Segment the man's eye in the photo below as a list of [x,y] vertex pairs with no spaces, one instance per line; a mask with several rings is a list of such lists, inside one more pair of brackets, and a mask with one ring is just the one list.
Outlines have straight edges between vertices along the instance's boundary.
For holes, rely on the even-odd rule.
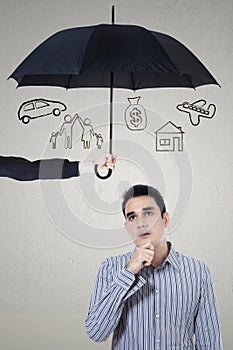
[[145,211],[145,216],[153,216],[154,213],[151,211],[147,211],[146,213]]
[[133,215],[129,217],[128,220],[130,221],[134,221],[136,217],[137,216],[133,216]]

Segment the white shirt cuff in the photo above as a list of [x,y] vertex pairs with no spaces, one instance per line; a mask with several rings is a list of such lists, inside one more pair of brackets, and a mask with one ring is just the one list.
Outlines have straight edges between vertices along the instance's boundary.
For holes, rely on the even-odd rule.
[[90,161],[89,162],[81,161],[79,163],[79,172],[81,176],[84,173],[94,173],[94,163]]

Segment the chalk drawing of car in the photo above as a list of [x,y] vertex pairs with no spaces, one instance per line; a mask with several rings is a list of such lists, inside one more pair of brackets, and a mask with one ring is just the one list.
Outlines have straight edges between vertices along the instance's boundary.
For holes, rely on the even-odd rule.
[[61,102],[49,100],[42,98],[38,98],[28,101],[24,102],[20,107],[18,111],[18,116],[19,120],[23,122],[24,124],[28,124],[30,120],[47,116],[52,115],[56,117],[60,116],[61,112],[65,111],[67,108],[65,104]]

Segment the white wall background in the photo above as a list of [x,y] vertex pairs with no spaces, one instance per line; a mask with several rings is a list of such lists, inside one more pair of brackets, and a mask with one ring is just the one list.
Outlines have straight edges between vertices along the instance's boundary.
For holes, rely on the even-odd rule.
[[[177,249],[205,261],[210,268],[219,304],[224,350],[231,350],[233,341],[232,328],[233,306],[232,214],[233,200],[232,172],[233,168],[232,133],[232,93],[233,87],[232,16],[233,4],[231,0],[184,0],[130,1],[116,0],[116,23],[140,24],[150,29],[172,35],[193,51],[221,84],[221,89],[216,86],[205,86],[196,90],[182,89],[157,89],[135,92],[119,90],[114,91],[116,125],[114,131],[115,142],[114,150],[119,160],[113,177],[106,181],[100,181],[92,175],[77,179],[24,183],[4,178],[0,179],[1,232],[0,307],[0,350],[40,350],[109,349],[110,342],[95,345],[85,334],[84,322],[94,281],[98,266],[106,256],[119,254],[132,248],[124,231],[123,220],[120,211],[121,193],[129,184],[148,181],[161,190],[165,197],[169,211],[173,214],[169,237]],[[110,22],[110,16],[112,1],[106,0],[93,1],[89,0],[0,0],[0,37],[1,59],[0,90],[0,110],[1,122],[0,135],[1,155],[16,155],[32,159],[65,156],[70,159],[91,159],[99,152],[83,150],[77,133],[73,150],[65,154],[61,147],[52,152],[48,143],[49,136],[62,122],[49,117],[24,125],[17,120],[17,111],[22,102],[37,97],[61,100],[69,106],[69,112],[73,114],[78,111],[98,125],[107,123],[109,91],[104,89],[83,89],[68,91],[58,88],[26,88],[16,89],[16,83],[6,78],[31,50],[56,31],[70,27]],[[159,153],[155,151],[154,131],[170,120],[185,130],[184,153]],[[141,102],[147,110],[149,122],[147,132],[132,134],[123,126],[127,97],[141,95]],[[202,120],[198,127],[193,127],[186,116],[175,109],[176,104],[186,100],[192,102],[201,98],[217,105],[217,115],[211,120]],[[106,133],[105,125],[99,129]]]

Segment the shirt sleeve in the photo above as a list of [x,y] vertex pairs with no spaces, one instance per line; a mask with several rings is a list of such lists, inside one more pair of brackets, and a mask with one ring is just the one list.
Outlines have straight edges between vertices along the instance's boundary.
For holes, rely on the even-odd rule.
[[16,157],[6,157],[0,156],[0,177],[6,177],[21,181],[29,181],[41,179],[63,179],[72,177],[76,177],[80,175],[79,170],[79,161],[70,161],[67,159],[49,159],[30,161],[24,158]]
[[106,259],[99,269],[96,279],[93,292],[87,317],[85,322],[86,324],[86,330],[89,337],[93,340],[97,342],[105,341],[118,325],[124,306],[125,301],[134,293],[138,291],[146,282],[144,278],[140,276],[136,276],[130,272],[124,267],[116,271],[116,267],[114,267],[110,259]]
[[200,302],[196,318],[195,319],[195,332],[196,350],[223,350],[222,341],[220,331],[220,327],[218,311],[216,298],[213,287],[209,271],[207,266],[205,264],[204,272],[202,280],[202,286],[201,291]]

